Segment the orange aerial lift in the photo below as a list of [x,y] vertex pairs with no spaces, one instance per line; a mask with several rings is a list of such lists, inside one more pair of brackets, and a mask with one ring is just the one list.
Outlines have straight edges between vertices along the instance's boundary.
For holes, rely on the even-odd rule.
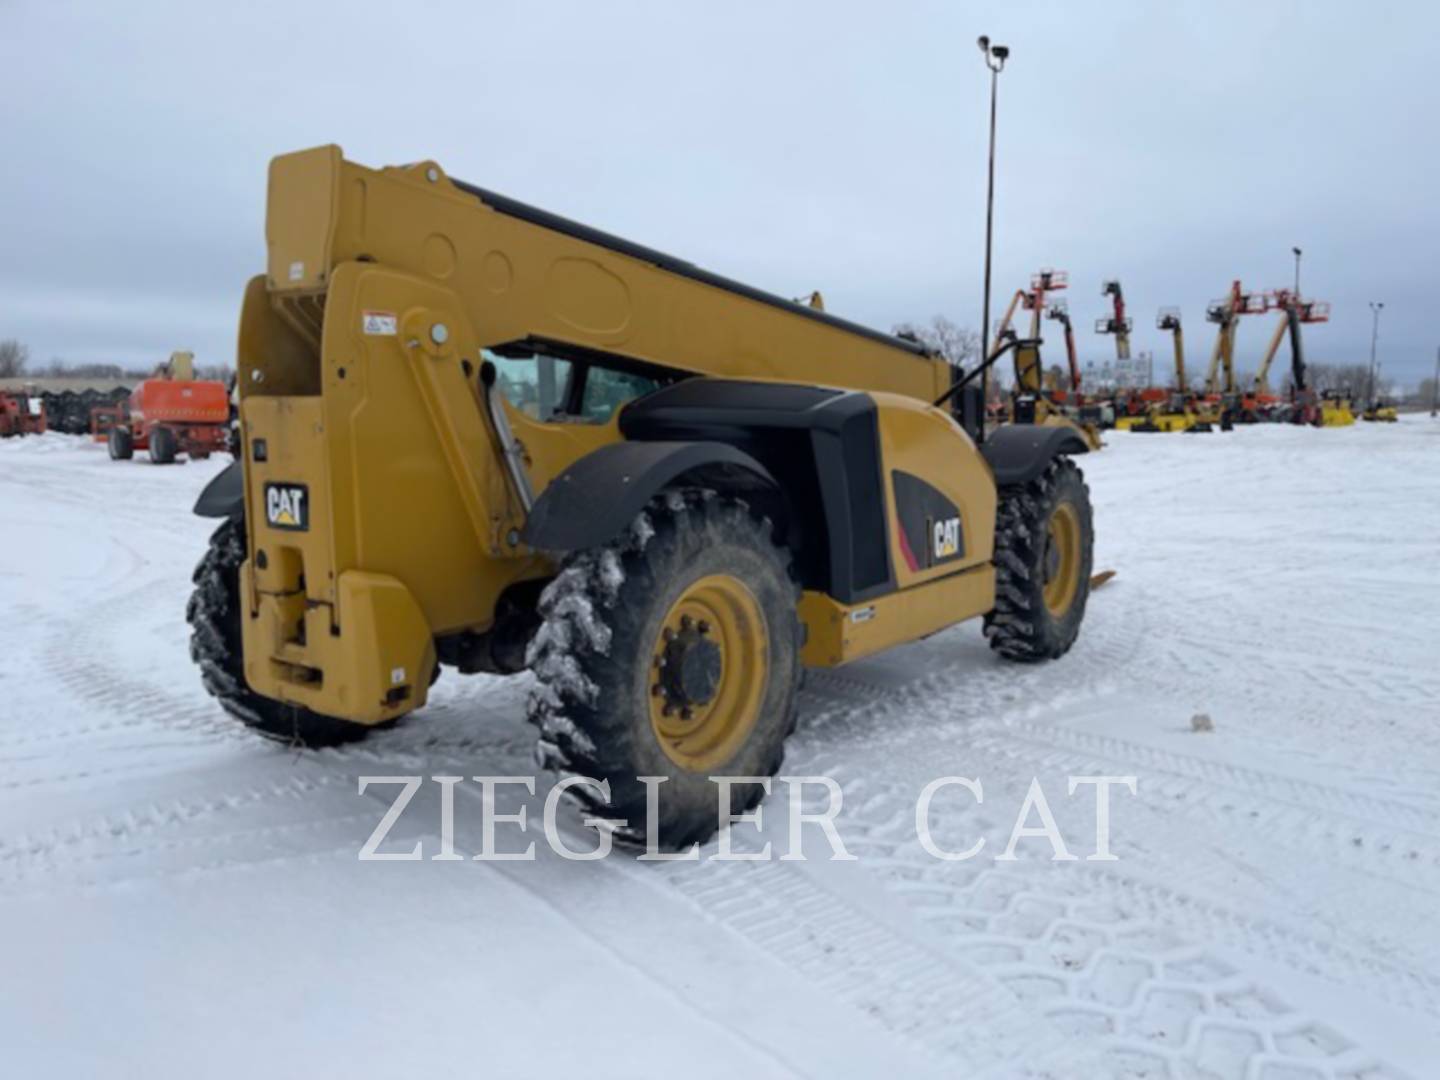
[[1226,296],[1207,305],[1206,320],[1217,325],[1217,334],[1205,380],[1204,390],[1206,402],[1218,409],[1221,430],[1229,430],[1242,408],[1242,395],[1236,383],[1234,373],[1234,345],[1240,316],[1247,314],[1261,314],[1271,309],[1271,297],[1263,292],[1246,293],[1237,279]]
[[1197,408],[1194,396],[1190,391],[1185,367],[1183,333],[1181,314],[1179,307],[1166,307],[1159,310],[1156,323],[1157,329],[1171,333],[1174,353],[1174,386],[1165,392],[1165,400],[1151,404],[1148,411],[1140,418],[1127,418],[1130,422],[1125,424],[1130,430],[1146,432],[1175,432],[1180,431],[1203,432],[1211,431],[1214,420],[1204,408]]
[[1182,322],[1180,307],[1162,307],[1157,314],[1157,328],[1170,333],[1172,337],[1174,357],[1175,383],[1175,392],[1183,397],[1189,390],[1185,367]]
[[152,464],[171,464],[182,454],[197,460],[230,447],[230,400],[224,382],[195,379],[193,353],[175,352],[168,361],[159,365],[153,377],[145,380],[131,393],[121,413],[92,414],[92,431],[97,439],[102,428],[112,460],[129,460],[137,449],[146,450]]
[[[1292,382],[1297,375],[1303,384],[1303,352],[1301,344],[1301,325],[1328,322],[1331,305],[1327,302],[1301,299],[1293,290],[1283,288],[1271,291],[1268,307],[1281,313],[1256,375],[1253,388],[1254,419],[1280,419],[1284,403],[1279,395],[1272,392],[1268,377],[1270,369],[1281,342],[1288,333],[1291,340],[1292,362]],[[1294,363],[1298,356],[1299,364]]]
[[1102,287],[1102,296],[1110,296],[1112,303],[1112,312],[1110,316],[1098,318],[1095,329],[1098,334],[1114,334],[1118,360],[1126,360],[1130,358],[1130,345],[1129,336],[1133,326],[1133,320],[1127,315],[1122,287],[1117,279],[1105,281]]
[[[1276,303],[1283,313],[1282,330],[1277,330],[1276,339],[1287,330],[1291,346],[1292,375],[1289,406],[1282,414],[1277,408],[1275,419],[1285,418],[1293,423],[1329,427],[1347,426],[1356,423],[1348,396],[1338,393],[1319,394],[1309,383],[1308,372],[1304,356],[1301,326],[1305,324],[1328,322],[1331,305],[1322,301],[1305,301],[1283,290],[1276,290],[1277,298],[1284,294],[1284,300]],[[1272,348],[1261,368],[1267,376],[1272,351],[1278,347],[1278,340],[1272,339]]]
[[[1080,377],[1068,312],[1063,304],[1052,300],[1047,305],[1047,296],[1068,286],[1067,272],[1044,268],[1032,276],[1030,288],[1017,290],[998,324],[987,357],[993,360],[1006,348],[1014,348],[1016,383],[1010,407],[1010,420],[1016,423],[1062,423],[1078,421],[1078,411],[1071,416],[1066,407],[1070,400],[1065,392],[1054,386],[1047,386],[1039,351],[1042,318],[1047,316],[1061,322],[1065,327],[1074,401],[1078,402]],[[1101,447],[1098,431],[1094,425],[1073,423],[1094,451]],[[1031,312],[1029,338],[1020,340],[1013,324],[1020,310]]]
[[1072,320],[1068,311],[1068,304],[1062,299],[1055,299],[1047,308],[1046,317],[1062,324],[1066,352],[1069,380],[1068,391],[1053,387],[1054,399],[1067,407],[1067,414],[1088,429],[1097,429],[1107,426],[1113,426],[1113,411],[1107,402],[1102,402],[1084,392]]
[[1079,406],[1083,401],[1081,389],[1082,376],[1079,368],[1072,322],[1068,310],[1068,305],[1064,299],[1057,299],[1050,302],[1045,313],[1046,318],[1059,322],[1062,326],[1066,351],[1069,379],[1068,390],[1056,387],[1052,390],[1053,399],[1058,403]]
[[1045,268],[1032,276],[1030,289],[1018,289],[1011,299],[1003,316],[997,325],[991,348],[992,355],[1000,349],[1008,340],[1017,337],[1012,325],[1018,310],[1031,311],[1030,338],[1040,339],[1041,319],[1046,310],[1046,298],[1048,294],[1068,287],[1068,272]]
[[[1044,269],[1032,276],[1031,289],[1017,289],[997,326],[988,356],[996,356],[1008,344],[1019,340],[1013,324],[1018,311],[1023,310],[1031,312],[1030,341],[1040,342],[1041,319],[1046,307],[1045,300],[1047,293],[1067,288],[1069,276],[1063,271]],[[1016,349],[1016,395],[1044,395],[1043,374],[1038,349]]]
[[[1130,334],[1133,328],[1133,320],[1127,313],[1123,290],[1118,278],[1104,281],[1101,294],[1110,298],[1112,307],[1110,315],[1096,319],[1095,332],[1114,336],[1117,362],[1123,364],[1131,359]],[[1164,402],[1166,395],[1163,390],[1147,386],[1118,389],[1113,397],[1113,423],[1115,427],[1126,428],[1143,422],[1156,405]]]

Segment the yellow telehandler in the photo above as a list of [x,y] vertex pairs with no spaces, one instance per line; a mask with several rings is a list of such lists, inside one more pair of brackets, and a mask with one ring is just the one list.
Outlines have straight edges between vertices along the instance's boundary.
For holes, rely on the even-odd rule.
[[[369,170],[328,146],[275,158],[269,172],[266,270],[247,285],[238,334],[241,458],[202,493],[195,512],[222,520],[197,571],[188,616],[203,682],[230,713],[262,735],[312,746],[343,742],[422,707],[441,664],[465,672],[533,672],[530,708],[544,765],[597,782],[570,788],[590,812],[611,819],[620,839],[656,838],[670,850],[701,840],[763,793],[739,783],[723,808],[711,777],[773,775],[793,725],[801,665],[836,666],[979,616],[995,651],[1015,661],[1059,658],[1076,640],[1090,587],[1092,528],[1088,491],[1071,457],[1088,449],[1073,428],[1013,425],[984,436],[978,382],[922,347],[718,276],[678,259],[450,178],[436,162]],[[643,777],[665,777],[653,821]]]

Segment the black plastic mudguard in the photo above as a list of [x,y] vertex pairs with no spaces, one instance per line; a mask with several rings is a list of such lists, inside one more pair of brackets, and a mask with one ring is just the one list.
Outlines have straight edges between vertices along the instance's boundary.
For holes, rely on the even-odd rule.
[[803,588],[823,591],[844,603],[856,603],[895,588],[887,540],[886,507],[881,467],[878,406],[867,393],[811,385],[714,378],[692,378],[653,393],[628,405],[618,418],[621,431],[629,441],[696,440],[726,443],[750,455],[774,477],[784,501],[782,530]]
[[228,518],[237,522],[244,518],[244,488],[242,467],[240,461],[236,460],[212,479],[202,491],[194,507],[194,513],[199,516],[213,518]]
[[768,471],[750,455],[725,443],[689,441],[626,442],[608,444],[579,459],[550,483],[533,505],[521,535],[525,543],[539,550],[566,553],[608,543],[634,520],[649,500],[679,476],[698,471],[723,472],[741,483],[775,484]]
[[981,450],[994,475],[997,487],[1007,487],[1025,484],[1039,476],[1054,458],[1064,455],[1088,453],[1089,447],[1079,434],[1066,427],[1031,424],[1006,424],[987,435]]

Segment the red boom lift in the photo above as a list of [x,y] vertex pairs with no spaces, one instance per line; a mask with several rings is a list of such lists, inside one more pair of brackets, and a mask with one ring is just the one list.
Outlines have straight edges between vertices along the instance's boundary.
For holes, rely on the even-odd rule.
[[223,382],[193,379],[193,354],[177,352],[131,393],[122,417],[92,417],[93,430],[108,422],[106,436],[111,459],[129,460],[137,448],[147,450],[152,464],[172,464],[181,453],[198,460],[228,448],[230,410],[227,391]]

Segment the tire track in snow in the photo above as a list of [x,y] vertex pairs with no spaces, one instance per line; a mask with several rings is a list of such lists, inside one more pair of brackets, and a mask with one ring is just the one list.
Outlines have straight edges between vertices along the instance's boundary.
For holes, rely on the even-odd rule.
[[[589,927],[556,899],[527,878],[514,864],[492,863],[484,867],[499,873],[532,896],[575,932],[575,936],[604,953],[619,967],[660,988],[705,1025],[715,1030],[719,1037],[739,1042],[789,1076],[799,1077],[804,1075],[797,1065],[787,1060],[771,1046],[742,1029],[723,1023],[693,1001],[683,985],[660,977],[645,965],[631,958],[598,935]],[[476,852],[457,842],[454,850],[473,865]],[[483,805],[483,797],[471,789],[460,786],[459,790],[464,798]],[[601,863],[588,865],[599,873],[619,873],[616,868]],[[388,805],[376,796],[369,796],[378,805]]]
[[[1106,1065],[1126,1075],[1172,1075],[1170,1067],[1206,1069],[1215,1076],[1399,1075],[1284,1005],[1262,1030],[1246,1029],[1223,1016],[1222,999],[1159,979],[1168,970],[1151,959],[1143,969],[1155,976],[1134,994],[1120,994],[1126,1008],[1103,1021],[1107,1044]],[[1226,766],[1113,739],[1021,720],[1003,726],[982,723],[966,730],[951,719],[948,726],[967,740],[966,749],[1003,750],[1011,758],[1092,773],[1098,757],[1153,769],[1168,768],[1172,795],[1177,783],[1215,814],[1231,812],[1237,793],[1272,821],[1294,828],[1313,827],[1316,815],[1343,826],[1402,823],[1414,832],[1407,845],[1379,841],[1375,851],[1396,857],[1406,872],[1431,853],[1438,817],[1424,808],[1249,768]],[[1157,887],[1102,874],[1093,890],[1172,923],[1200,930],[1206,941],[1221,942],[1331,979],[1364,985],[1386,1000],[1435,1015],[1440,1012],[1440,983],[1427,975],[1210,903],[1179,889]],[[870,728],[895,736],[891,719],[903,713],[914,726],[923,724],[925,702],[960,697],[970,715],[1044,713],[1055,703],[1044,699],[1056,680],[978,679],[944,671],[897,688],[846,675],[820,673],[812,689],[851,699],[803,725],[799,743],[808,750],[804,771],[827,771],[813,760],[815,746],[834,730],[849,734]],[[1125,675],[1142,665],[1149,644],[1111,634],[1103,644],[1102,660],[1124,659]],[[1078,1037],[1094,1033],[1094,1007],[1046,1007],[1046,1013]],[[1055,985],[1051,972],[1023,966],[1012,972],[1014,990],[1044,999]],[[941,920],[975,931],[985,925],[950,893],[939,906]],[[1310,1072],[1289,1050],[1335,1047],[1336,1061]],[[1324,853],[1368,861],[1347,839],[1354,831],[1332,829]],[[1108,680],[1103,670],[1063,682],[1066,697],[1092,692]],[[1016,962],[1013,943],[988,941],[980,932],[980,954]],[[1134,1032],[1153,1029],[1165,1045],[1158,1049],[1133,1040]],[[1065,985],[1063,1000],[1100,991],[1077,984],[1078,976]],[[1225,988],[1232,997],[1244,989],[1245,977],[1231,970]],[[1170,1013],[1183,1014],[1192,1013],[1177,1039],[1174,1022],[1160,1023]],[[1056,943],[1059,915],[1046,925],[1040,939]],[[1026,898],[1040,907],[1056,902],[1047,889]],[[1204,952],[1176,937],[1175,946],[1203,959]],[[1114,962],[1115,971],[1129,971],[1123,956]],[[1222,781],[1227,789],[1214,797],[1209,788]],[[1083,939],[1095,931],[1082,925],[1074,933]],[[901,875],[918,872],[912,864]]]
[[[168,595],[163,578],[148,579],[89,608],[85,616],[77,619],[53,618],[39,657],[44,674],[76,698],[111,715],[134,721],[137,726],[153,726],[209,735],[237,736],[239,725],[226,716],[195,679],[193,693],[178,693],[147,681],[141,674],[112,662],[106,640],[135,625],[136,616],[148,604],[160,603]],[[175,616],[183,618],[183,607]]]
[[773,860],[760,862],[712,862],[664,868],[660,873],[708,918],[730,929],[797,972],[812,985],[842,999],[898,1037],[915,1043],[968,1075],[1003,1061],[1019,1061],[1033,1054],[1048,1052],[1060,1042],[1056,1030],[1040,1022],[1020,1001],[972,964],[928,950],[819,884],[798,865]]
[[[809,673],[812,689],[841,688],[850,702],[802,716],[800,737],[821,739],[831,729],[880,732],[892,746],[897,735],[902,739],[941,738],[947,730],[975,751],[977,739],[1009,740],[1045,754],[1073,753],[1059,764],[1080,775],[1115,763],[1170,775],[1167,791],[1187,813],[1238,816],[1250,812],[1312,849],[1372,868],[1419,872],[1426,877],[1440,872],[1440,814],[1421,806],[1271,772],[1184,755],[1109,736],[1092,735],[1075,729],[1014,718],[1028,711],[1058,709],[1065,702],[1045,693],[1050,679],[1012,681],[989,670],[980,678],[946,669],[897,689],[827,671]],[[966,713],[990,718],[968,725],[947,717],[940,731],[923,720],[926,703],[959,697],[967,703]],[[1082,678],[1064,680],[1065,700],[1086,696],[1115,681],[1103,662]],[[1118,654],[1133,657],[1136,642],[1145,635],[1143,623],[1131,634],[1110,638],[1099,647],[1102,662]],[[884,721],[904,715],[909,724],[894,725]],[[1316,828],[1321,818],[1328,827]]]
[[[1426,873],[1440,865],[1433,832],[1438,816],[1412,805],[1363,796],[1261,770],[1217,764],[1101,736],[1023,721],[979,723],[972,726],[946,725],[956,741],[962,740],[966,754],[990,754],[996,772],[1012,772],[1018,763],[1027,777],[1043,767],[1074,775],[1114,774],[1117,762],[1124,771],[1137,771],[1127,752],[1133,747],[1141,768],[1173,770],[1161,791],[1185,793],[1184,811],[1226,824],[1230,817],[1254,810],[1257,819],[1281,830],[1277,845],[1297,844],[1344,861],[1358,871],[1408,875],[1423,867]],[[1172,916],[1188,919],[1207,911],[1207,931],[1226,929],[1226,941],[1283,963],[1295,958],[1301,970],[1326,972],[1333,981],[1358,980],[1389,1000],[1440,1015],[1440,979],[1330,945],[1314,935],[1287,932],[1174,889],[1165,905]],[[945,683],[960,684],[958,677],[939,675],[903,692],[874,691],[871,703],[851,706],[870,723],[885,719],[874,710],[919,715],[916,699],[946,693]],[[837,775],[844,767],[816,760],[820,733],[806,741],[802,770]],[[1374,832],[1374,823],[1389,824],[1390,813],[1424,831],[1414,835]],[[932,727],[924,730],[944,743],[952,741]],[[1337,801],[1354,815],[1337,814],[1331,806]],[[1211,786],[1218,777],[1229,785],[1218,793]],[[1424,884],[1401,875],[1406,885]],[[1396,986],[1414,989],[1397,994]]]
[[[173,834],[251,809],[312,800],[315,795],[353,778],[322,772],[298,772],[281,779],[248,782],[238,789],[192,797],[147,801],[124,807],[109,809],[49,829],[0,840],[0,889],[34,880],[39,873],[66,872],[78,866],[130,859],[190,843],[205,845],[230,842],[260,829],[274,828],[249,822],[241,829],[174,838]],[[296,825],[314,822],[302,814],[296,817]]]
[[[859,1011],[869,1022],[968,1075],[1009,1055],[1020,1057],[1057,1041],[1054,1033],[1000,986],[973,968],[919,946],[875,917],[814,882],[794,864],[779,862],[704,862],[693,864],[635,864],[613,869],[675,892],[702,916],[744,939],[812,985]],[[457,772],[475,763],[471,759],[447,757],[454,747],[442,741],[418,753],[412,748],[358,745],[337,754],[337,761],[378,752],[387,765],[420,766],[423,773]],[[525,727],[522,762],[528,763],[534,746],[533,733]],[[525,800],[533,818],[546,791],[542,786],[534,799]],[[526,766],[513,758],[495,764],[523,771]],[[501,742],[518,750],[519,737]],[[501,809],[518,811],[521,799]]]
[[[245,811],[286,803],[298,804],[292,812],[300,823],[306,820],[308,805],[353,786],[360,772],[379,774],[451,772],[478,764],[511,773],[528,761],[534,740],[505,730],[487,738],[479,734],[450,738],[424,730],[423,720],[413,728],[375,733],[367,742],[334,749],[289,752],[244,730],[238,721],[222,718],[239,733],[233,742],[271,750],[266,756],[237,761],[233,772],[218,768],[211,773],[226,782],[202,796],[154,802],[142,795],[137,802],[100,811],[45,831],[0,838],[0,872],[8,865],[14,873],[0,879],[0,889],[12,879],[42,871],[61,872],[80,864],[99,864],[172,849],[189,844],[241,843],[248,837],[275,831],[276,826],[258,824],[244,817]],[[192,837],[178,835],[198,826],[219,825],[221,817],[232,821],[234,826]],[[288,771],[281,777],[270,776],[277,764]]]
[[[1400,1075],[1314,1017],[1308,1016],[1214,954],[1215,944],[1229,944],[1334,979],[1339,969],[1398,1004],[1437,1011],[1439,985],[1400,968],[1378,969],[1372,956],[1354,954],[1272,923],[1248,918],[1175,889],[1147,884],[1095,864],[1041,864],[945,863],[925,853],[912,833],[913,800],[894,786],[882,785],[856,804],[839,825],[847,843],[935,935],[963,959],[982,967],[1074,1040],[1102,1047],[1097,1071],[1082,1075],[1210,1076],[1238,1080],[1323,1064],[1322,1076]],[[1073,1077],[1072,1044],[1050,1054],[1060,1071],[1038,1062],[1024,1075]],[[985,838],[1003,843],[1009,823],[986,821]],[[1196,929],[1203,931],[1204,945],[1192,941]],[[852,781],[846,791],[865,787]]]
[[[969,731],[971,749],[1000,751],[1009,757],[1075,775],[1113,774],[1114,766],[1166,774],[1158,789],[1179,813],[1217,819],[1244,818],[1251,829],[1279,844],[1295,843],[1325,855],[1363,864],[1366,872],[1404,871],[1422,880],[1403,879],[1408,884],[1428,884],[1440,889],[1440,815],[1409,804],[1391,801],[1288,776],[1180,754],[1108,736],[1099,736],[1067,728],[1019,721],[1002,728]],[[1147,791],[1157,790],[1147,778]]]

